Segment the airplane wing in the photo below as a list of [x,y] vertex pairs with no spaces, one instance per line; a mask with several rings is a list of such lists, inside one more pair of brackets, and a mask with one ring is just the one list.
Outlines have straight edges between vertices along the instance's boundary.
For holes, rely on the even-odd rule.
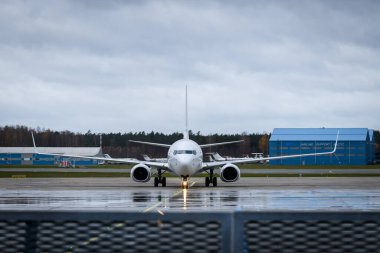
[[244,158],[236,160],[218,161],[209,162],[205,162],[203,163],[201,171],[204,171],[214,167],[218,167],[223,166],[227,164],[235,164],[256,163],[261,161],[276,160],[290,158],[306,157],[311,156],[316,156],[333,154],[336,152],[339,134],[339,130],[337,136],[335,143],[334,149],[333,150],[328,152],[312,153],[304,154],[291,155],[279,156],[269,157],[249,158]]
[[244,142],[244,140],[239,140],[237,141],[224,142],[218,143],[214,143],[208,144],[198,145],[202,148],[217,146],[230,144]]
[[[237,140],[239,141],[223,142],[219,143],[215,143],[199,145],[202,148],[217,146],[230,144],[242,142],[245,140]],[[129,142],[137,143],[142,144],[148,145],[157,146],[163,147],[170,148],[171,145],[167,144],[155,143],[149,142],[137,141],[133,140],[129,140]]]
[[142,144],[154,146],[156,146],[170,148],[171,145],[167,144],[155,143],[149,142],[137,141],[133,140],[129,140],[129,142],[137,143]]

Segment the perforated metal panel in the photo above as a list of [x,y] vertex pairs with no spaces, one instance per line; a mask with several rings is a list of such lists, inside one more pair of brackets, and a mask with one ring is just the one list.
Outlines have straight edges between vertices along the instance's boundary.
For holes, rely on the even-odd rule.
[[23,252],[25,248],[26,242],[26,235],[27,231],[26,229],[27,227],[25,222],[9,221],[0,221],[0,252],[8,253],[9,252]]
[[39,225],[36,245],[39,252],[182,252],[186,251],[191,252],[219,252],[221,248],[221,234],[220,225],[216,222],[178,221],[146,221],[100,222],[93,221],[89,222],[43,222]]
[[[216,219],[204,218],[201,213],[196,215],[197,219],[193,219],[192,215],[180,214],[169,214],[162,218],[156,215],[138,213],[134,214],[125,213],[117,215],[113,221],[108,220],[115,214],[105,213],[95,215],[82,213],[78,215],[72,213],[62,214],[53,213],[53,217],[49,217],[49,212],[45,215],[37,214],[22,214],[20,218],[24,220],[27,215],[27,221],[2,221],[0,212],[0,252],[47,252],[51,253],[58,252],[222,252],[222,227],[223,219],[217,217]],[[117,216],[125,216],[129,220],[117,220]],[[16,215],[8,212],[8,216],[20,216]]]
[[19,252],[127,252],[380,252],[380,213],[374,212],[339,213],[297,212],[243,212],[221,213],[168,213],[161,215],[156,213],[68,212],[0,212],[0,252],[10,253]]
[[379,222],[371,221],[315,221],[296,221],[250,221],[245,224],[245,241],[250,252],[343,252],[380,252],[380,229]]

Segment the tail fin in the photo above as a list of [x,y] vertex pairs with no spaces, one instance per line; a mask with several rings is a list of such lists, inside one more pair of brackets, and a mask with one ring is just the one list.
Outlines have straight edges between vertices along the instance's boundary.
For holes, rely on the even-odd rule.
[[31,132],[33,143],[34,148],[34,152],[37,153],[37,147],[36,146],[34,137],[33,132]]
[[188,100],[187,85],[186,85],[185,102],[185,131],[183,135],[184,135],[183,138],[185,139],[189,139],[188,122]]

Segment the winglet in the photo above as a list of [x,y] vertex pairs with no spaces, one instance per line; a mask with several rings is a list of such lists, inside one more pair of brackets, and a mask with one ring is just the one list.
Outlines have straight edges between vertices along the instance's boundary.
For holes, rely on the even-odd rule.
[[339,129],[337,133],[337,134],[334,148],[332,152],[330,153],[335,153],[337,148],[337,146],[339,135]]
[[34,137],[33,132],[31,132],[33,143],[35,153],[37,153],[37,147],[36,146]]

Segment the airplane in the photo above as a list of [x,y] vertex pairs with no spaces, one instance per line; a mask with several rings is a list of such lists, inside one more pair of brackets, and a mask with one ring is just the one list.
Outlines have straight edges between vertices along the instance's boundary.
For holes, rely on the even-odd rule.
[[230,160],[214,161],[204,162],[202,148],[238,143],[244,140],[240,140],[227,142],[204,144],[199,145],[194,141],[189,138],[188,123],[188,113],[187,90],[186,85],[185,120],[185,130],[183,133],[183,138],[175,142],[171,145],[167,144],[147,142],[132,140],[129,141],[131,142],[168,148],[168,152],[167,159],[154,161],[155,160],[140,160],[132,158],[122,158],[100,157],[84,156],[65,154],[39,153],[36,146],[33,134],[32,132],[33,144],[35,149],[35,153],[45,155],[52,155],[64,157],[90,159],[107,162],[133,164],[130,176],[134,181],[144,183],[150,181],[152,174],[152,168],[157,169],[157,176],[154,177],[154,186],[158,187],[161,183],[162,187],[166,187],[166,177],[162,176],[165,171],[176,175],[182,179],[181,185],[184,190],[189,187],[188,178],[204,172],[209,173],[205,178],[205,186],[208,187],[212,184],[215,188],[217,185],[217,178],[214,174],[214,169],[220,169],[219,174],[220,180],[224,182],[234,182],[240,179],[240,173],[239,164],[256,163],[264,161],[312,156],[328,155],[336,153],[339,134],[338,130],[334,148],[334,150],[327,152],[312,153],[304,154],[279,156],[269,157],[245,158]]

